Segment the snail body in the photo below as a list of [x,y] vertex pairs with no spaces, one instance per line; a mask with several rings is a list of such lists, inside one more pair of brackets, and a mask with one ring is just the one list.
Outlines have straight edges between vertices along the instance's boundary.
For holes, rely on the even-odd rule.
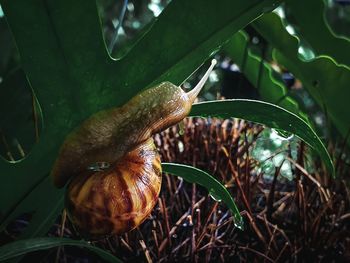
[[82,236],[94,239],[113,234],[121,234],[138,226],[150,213],[157,201],[161,185],[161,161],[151,136],[179,122],[187,116],[195,99],[208,77],[216,62],[213,60],[211,66],[194,89],[187,93],[180,88],[169,82],[165,82],[139,93],[123,106],[102,111],[95,114],[86,120],[67,137],[61,148],[51,173],[54,183],[58,187],[62,187],[70,180],[66,193],[65,203],[68,216]]

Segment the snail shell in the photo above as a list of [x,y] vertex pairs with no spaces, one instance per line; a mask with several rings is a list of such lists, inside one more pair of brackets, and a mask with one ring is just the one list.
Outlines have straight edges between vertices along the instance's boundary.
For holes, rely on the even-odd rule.
[[123,106],[99,112],[87,119],[67,137],[61,148],[51,173],[54,183],[58,187],[62,187],[70,180],[66,194],[65,202],[68,216],[82,236],[93,239],[113,234],[121,234],[138,226],[150,213],[157,201],[161,183],[161,161],[153,142],[152,135],[165,129],[183,120],[188,114],[194,101],[216,63],[214,59],[210,67],[195,88],[187,93],[180,88],[169,82],[165,82],[139,93]]
[[152,139],[150,139],[131,151],[114,163],[111,168],[103,171],[93,172],[89,175],[83,173],[73,178],[68,187],[66,202],[67,211],[69,211],[70,219],[82,236],[94,239],[106,235],[106,233],[121,234],[134,228],[143,222],[150,213],[157,201],[161,186],[162,173],[161,171],[160,158]]

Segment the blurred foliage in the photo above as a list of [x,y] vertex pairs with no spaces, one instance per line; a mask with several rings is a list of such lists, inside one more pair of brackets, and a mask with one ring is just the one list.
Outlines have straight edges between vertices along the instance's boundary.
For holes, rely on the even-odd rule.
[[[276,75],[272,72],[274,71],[271,65],[263,59],[253,53],[248,35],[242,31],[234,35],[224,48],[228,56],[234,59],[235,64],[237,65],[242,73],[246,75],[249,80],[256,88],[260,97],[264,100],[280,106],[298,115],[308,121],[308,118],[306,114],[300,111],[298,103],[294,101],[292,97],[288,95],[288,90],[280,75]],[[243,82],[238,82],[238,88],[241,83]]]
[[325,16],[328,22],[332,29],[336,34],[341,35],[346,37],[350,37],[350,1],[346,0],[329,0],[325,2],[327,6],[327,7],[325,11]]
[[[301,42],[300,47],[303,42],[309,44],[308,48],[312,49],[315,55],[327,55],[331,57],[339,64],[350,66],[350,54],[342,51],[348,50],[350,45],[350,40],[345,37],[340,37],[335,34],[328,24],[324,16],[325,9],[325,5],[323,1],[315,0],[311,0],[304,3],[299,2],[301,1],[294,1],[288,2],[285,9],[286,11],[286,19],[292,22],[293,29],[296,29],[296,35]],[[314,30],[317,26],[318,30]]]
[[347,84],[350,80],[350,69],[345,65],[338,64],[332,57],[324,55],[316,57],[312,59],[305,58],[300,52],[299,39],[289,34],[282,22],[281,18],[275,14],[269,14],[258,20],[254,24],[255,28],[276,48],[273,54],[275,59],[282,65],[289,69],[297,77],[303,82],[304,86],[319,105],[333,122],[345,139],[350,129],[350,125],[348,112],[347,99],[350,95],[350,91]]

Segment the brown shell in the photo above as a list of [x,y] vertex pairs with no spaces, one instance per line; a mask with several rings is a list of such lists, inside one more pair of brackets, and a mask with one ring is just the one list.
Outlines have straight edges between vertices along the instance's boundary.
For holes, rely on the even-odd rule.
[[69,185],[65,200],[68,216],[82,236],[89,239],[96,239],[115,234],[119,235],[131,230],[143,222],[149,215],[157,201],[160,190],[162,177],[160,158],[153,143],[153,139],[149,139],[138,147],[128,153],[106,170],[96,172],[88,171],[73,178]]

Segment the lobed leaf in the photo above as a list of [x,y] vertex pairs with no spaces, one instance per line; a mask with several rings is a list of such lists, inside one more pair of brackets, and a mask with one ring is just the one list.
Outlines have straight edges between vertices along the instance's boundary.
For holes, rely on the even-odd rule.
[[[278,79],[274,76],[274,72],[270,64],[265,61],[261,62],[261,58],[256,56],[248,46],[249,43],[248,36],[244,31],[240,31],[235,34],[225,46],[224,49],[230,57],[234,59],[234,61],[239,67],[242,72],[255,87],[257,88],[260,95],[263,100],[280,106],[298,115],[306,121],[309,122],[306,114],[300,110],[298,104],[288,93],[288,91],[283,82],[282,79]],[[261,63],[263,63],[261,68]]]
[[[274,56],[277,61],[291,71],[295,76],[301,80],[308,91],[319,105],[323,108],[345,139],[350,129],[348,99],[350,96],[350,90],[347,83],[350,83],[350,68],[344,65],[338,64],[333,58],[326,56],[320,56],[310,60],[305,60],[298,54],[299,42],[298,38],[289,34],[285,28],[281,19],[277,14],[272,13],[265,15],[253,23],[256,30],[270,43],[275,47]],[[350,145],[350,139],[347,144]]]
[[350,40],[343,36],[341,37],[336,35],[332,30],[326,20],[325,13],[325,0],[310,0],[308,1],[288,1],[287,6],[290,10],[290,13],[293,19],[296,23],[298,27],[298,32],[300,32],[301,36],[306,39],[308,43],[312,46],[313,50],[316,51],[317,55],[327,55],[332,57],[337,63],[346,65],[350,67],[350,52],[343,52],[350,49]]

